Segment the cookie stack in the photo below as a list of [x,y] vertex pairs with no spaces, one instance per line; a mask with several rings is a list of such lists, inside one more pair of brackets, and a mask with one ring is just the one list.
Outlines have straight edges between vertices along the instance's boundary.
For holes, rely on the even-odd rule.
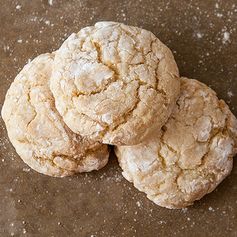
[[109,155],[108,145],[113,145],[125,178],[133,183],[136,188],[143,192],[158,205],[169,208],[181,208],[191,204],[213,190],[232,171],[233,157],[237,151],[237,121],[224,101],[218,99],[214,91],[204,84],[192,79],[180,78],[177,66],[171,51],[151,32],[138,28],[114,22],[99,22],[92,26],[84,28],[69,37],[56,52],[39,56],[25,66],[15,79],[7,93],[2,110],[2,117],[5,122],[10,140],[23,161],[36,171],[47,175],[60,177],[99,169],[106,165]]

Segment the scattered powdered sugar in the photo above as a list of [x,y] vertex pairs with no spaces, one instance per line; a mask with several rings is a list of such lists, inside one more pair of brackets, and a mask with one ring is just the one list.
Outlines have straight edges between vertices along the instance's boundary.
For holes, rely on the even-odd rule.
[[3,48],[4,52],[6,52],[10,50],[10,46],[8,45],[4,45]]
[[18,10],[20,10],[22,6],[21,5],[17,5],[16,8]]
[[204,34],[200,32],[197,32],[196,35],[198,39],[199,39],[203,38]]
[[141,207],[141,204],[138,200],[136,203],[138,207]]
[[159,226],[160,225],[168,223],[167,222],[163,220],[162,220],[158,221]]
[[187,213],[188,209],[189,208],[183,208],[180,210],[184,213]]
[[230,90],[227,92],[227,96],[230,98],[234,96],[233,92]]
[[23,171],[26,172],[30,172],[32,170],[29,168],[25,168],[24,166]]
[[224,16],[223,15],[222,13],[216,13],[216,16],[220,18]]
[[51,7],[53,4],[53,0],[48,0],[48,3]]
[[223,44],[225,44],[229,42],[230,42],[230,33],[226,31],[223,33],[223,39],[222,40]]
[[210,206],[208,209],[209,211],[214,212],[215,210]]
[[45,24],[48,25],[50,25],[50,21],[49,20],[45,20]]

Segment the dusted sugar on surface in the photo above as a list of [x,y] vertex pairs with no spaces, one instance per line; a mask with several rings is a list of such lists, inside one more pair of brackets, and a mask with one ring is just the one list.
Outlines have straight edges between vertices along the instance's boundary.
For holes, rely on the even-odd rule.
[[158,205],[169,208],[180,208],[188,206],[208,193],[214,190],[219,183],[232,171],[233,157],[237,151],[237,121],[223,100],[219,100],[214,91],[205,85],[193,79],[181,78],[181,94],[177,102],[174,110],[168,121],[163,127],[161,132],[156,134],[148,140],[139,145],[133,146],[117,146],[116,151],[120,165],[123,170],[123,174],[126,179],[134,183],[134,186],[148,195],[146,196]]
[[94,25],[82,29],[76,34],[72,34],[62,45],[56,53],[51,80],[50,87],[56,99],[56,107],[66,123],[74,132],[97,140],[107,144],[118,145],[127,145],[138,144],[153,131],[160,128],[165,123],[169,116],[179,95],[180,83],[178,69],[172,54],[170,50],[153,34],[149,31],[115,22],[99,22]]
[[65,176],[80,172],[85,172],[100,169],[107,163],[109,154],[107,146],[84,138],[72,132],[65,124],[55,107],[53,96],[49,88],[49,78],[50,78],[54,54],[44,54],[37,57],[31,62],[28,63],[17,76],[11,85],[7,93],[2,110],[2,116],[7,128],[9,138],[18,153],[25,163],[35,170],[41,173],[53,176]]

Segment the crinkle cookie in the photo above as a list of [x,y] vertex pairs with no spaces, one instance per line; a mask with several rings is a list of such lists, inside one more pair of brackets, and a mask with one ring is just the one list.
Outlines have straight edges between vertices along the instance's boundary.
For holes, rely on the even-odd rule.
[[61,117],[55,107],[53,96],[49,88],[49,80],[51,73],[52,64],[54,56],[53,54],[45,54],[39,56],[25,66],[22,71],[18,74],[7,93],[2,110],[2,117],[5,122],[7,129],[9,138],[18,153],[25,163],[35,170],[46,175],[63,177],[69,175],[79,172],[86,172],[99,169],[106,165],[109,155],[107,146],[97,142],[89,141],[78,135],[73,133],[64,123]]
[[181,78],[181,95],[171,116],[159,135],[159,132],[150,139],[139,145],[135,146],[121,146],[116,148],[116,153],[125,178],[134,183],[134,186],[147,194],[147,197],[158,205],[169,208],[182,208],[192,204],[196,200],[200,199],[206,194],[214,190],[219,183],[231,172],[233,159],[232,159],[237,150],[237,121],[223,100],[218,100],[215,92],[205,85],[195,80],[185,78]]
[[56,53],[51,80],[50,87],[54,95],[56,102],[56,107],[67,125],[75,132],[107,144],[126,145],[138,144],[154,130],[159,130],[167,120],[179,95],[180,83],[178,70],[171,51],[150,32],[139,28],[113,22],[99,22],[93,26],[87,27],[81,30],[76,34],[72,34],[62,45]]

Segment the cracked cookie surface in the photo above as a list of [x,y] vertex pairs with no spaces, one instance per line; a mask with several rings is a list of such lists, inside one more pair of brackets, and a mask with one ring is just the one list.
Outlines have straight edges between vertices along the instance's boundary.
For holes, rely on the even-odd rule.
[[127,145],[138,144],[154,130],[159,130],[168,118],[179,95],[180,83],[178,70],[171,51],[150,32],[139,28],[113,22],[99,22],[93,26],[87,27],[81,30],[76,34],[72,34],[62,45],[56,53],[50,85],[51,90],[56,98],[56,106],[63,118],[65,122],[74,132],[107,144],[118,145]]
[[9,138],[18,153],[25,163],[35,170],[46,175],[62,177],[74,174],[80,172],[87,172],[100,169],[107,164],[109,154],[107,146],[93,141],[88,140],[72,132],[65,124],[62,118],[56,109],[53,96],[49,88],[49,80],[51,73],[54,54],[44,54],[39,56],[25,66],[15,79],[8,90],[2,110],[2,117],[6,125]]
[[138,145],[134,146],[118,146],[115,150],[124,176],[128,181],[133,182],[135,187],[147,194],[147,197],[158,205],[169,208],[182,208],[190,205],[215,189],[218,184],[229,174],[232,168],[233,158],[237,151],[237,121],[224,101],[218,99],[214,91],[205,85],[193,79],[181,78],[181,94],[171,115],[167,123],[163,126],[162,130],[149,139]]

